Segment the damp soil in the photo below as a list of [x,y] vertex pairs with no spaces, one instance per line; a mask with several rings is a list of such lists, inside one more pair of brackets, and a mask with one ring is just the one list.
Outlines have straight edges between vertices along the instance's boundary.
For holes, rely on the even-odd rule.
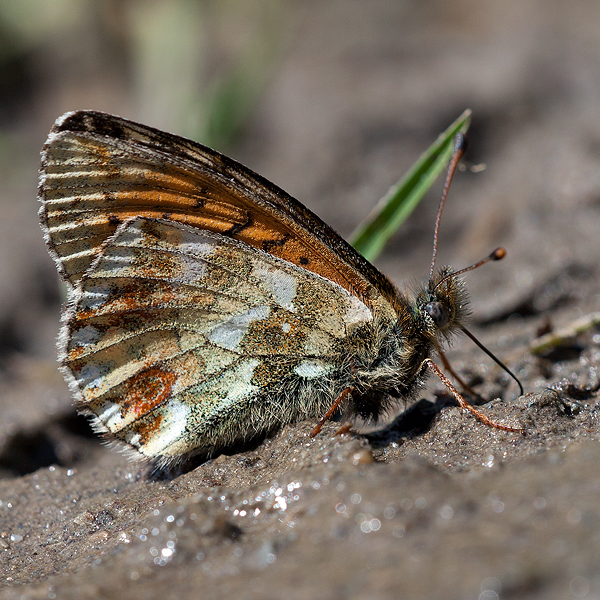
[[[3,210],[24,226],[2,227],[1,245],[12,239],[11,259],[2,263],[0,390],[0,600],[28,598],[387,599],[595,598],[600,596],[600,404],[600,329],[593,318],[576,332],[572,326],[598,311],[600,238],[600,5],[595,1],[572,6],[556,1],[403,3],[381,1],[290,4],[298,27],[234,155],[305,202],[345,234],[429,142],[468,105],[474,110],[469,160],[488,166],[458,175],[444,217],[440,241],[441,259],[462,267],[502,243],[509,257],[467,276],[474,307],[470,329],[521,378],[526,393],[466,340],[457,340],[448,355],[454,368],[479,395],[471,400],[491,419],[525,430],[520,434],[489,428],[459,409],[440,383],[432,380],[414,404],[399,407],[387,422],[337,435],[340,423],[329,423],[312,439],[313,422],[293,423],[256,446],[169,473],[159,473],[102,444],[72,408],[69,394],[55,366],[51,341],[58,327],[59,305],[53,266],[45,254],[35,219],[35,157],[30,159],[31,195],[14,208],[14,194],[2,193]],[[377,263],[398,285],[427,273],[436,200],[434,194],[413,216]],[[564,331],[553,346],[535,352],[540,336]],[[37,114],[40,146],[49,124],[44,110]],[[85,93],[76,108],[114,109],[114,104],[91,106]]]

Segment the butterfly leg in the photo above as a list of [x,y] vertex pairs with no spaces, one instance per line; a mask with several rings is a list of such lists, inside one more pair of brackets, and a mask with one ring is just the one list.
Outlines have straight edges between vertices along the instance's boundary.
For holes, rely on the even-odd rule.
[[461,408],[470,412],[478,419],[485,424],[491,427],[505,431],[525,433],[525,429],[513,427],[504,425],[492,420],[465,400],[454,387],[448,378],[444,374],[437,364],[428,358],[422,362],[425,364],[436,374],[455,398]]
[[351,423],[347,423],[343,425],[335,432],[334,436],[338,436],[343,435],[350,433],[352,429],[352,427]]
[[321,430],[326,421],[330,419],[347,395],[353,391],[353,387],[347,387],[340,393],[330,408],[324,416],[319,422],[313,430],[310,437],[315,437]]
[[471,395],[481,401],[485,400],[469,385],[458,375],[451,365],[441,348],[437,347],[436,350],[442,362],[444,367],[449,374],[458,382],[463,389],[463,391]]

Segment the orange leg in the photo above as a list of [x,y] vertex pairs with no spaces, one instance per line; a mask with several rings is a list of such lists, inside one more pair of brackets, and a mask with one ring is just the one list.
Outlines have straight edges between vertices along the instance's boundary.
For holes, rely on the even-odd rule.
[[334,436],[335,435],[336,436],[347,434],[351,432],[352,426],[350,423],[347,423],[343,425],[335,432]]
[[488,426],[505,431],[523,433],[526,431],[522,428],[519,428],[503,425],[494,421],[467,402],[458,392],[447,377],[443,373],[439,367],[430,359],[425,359],[424,361],[440,379],[456,399],[460,407],[472,413],[475,417]]
[[347,395],[353,391],[353,388],[347,387],[341,392],[325,415],[319,422],[311,433],[311,437],[315,437],[321,430],[326,421],[330,419]]
[[463,389],[463,391],[482,401],[484,401],[482,397],[458,375],[449,362],[447,358],[441,349],[442,348],[436,348],[437,352],[443,364],[445,369],[451,374],[460,385]]

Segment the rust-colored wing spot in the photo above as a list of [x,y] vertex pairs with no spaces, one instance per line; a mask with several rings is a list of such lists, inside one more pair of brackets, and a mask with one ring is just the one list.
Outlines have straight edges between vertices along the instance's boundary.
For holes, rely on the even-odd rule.
[[177,381],[178,377],[176,373],[157,367],[152,367],[138,373],[124,384],[123,394],[120,404],[123,416],[132,411],[137,419],[147,414],[165,402],[172,394],[173,388]]

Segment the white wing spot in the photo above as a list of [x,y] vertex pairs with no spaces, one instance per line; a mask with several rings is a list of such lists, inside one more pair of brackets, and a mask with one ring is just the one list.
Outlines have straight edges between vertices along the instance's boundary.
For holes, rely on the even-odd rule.
[[96,365],[92,363],[88,363],[82,367],[75,377],[77,382],[81,388],[87,391],[94,390],[101,386],[105,376],[101,369]]
[[142,245],[141,241],[145,241],[145,235],[139,230],[143,222],[140,221],[133,224],[130,223],[119,231],[117,238],[118,245],[122,247],[138,247]]
[[128,432],[126,435],[126,442],[133,446],[137,448],[138,447],[140,446],[141,436],[139,433]]
[[81,303],[78,309],[83,311],[90,310],[94,310],[105,304],[111,292],[110,287],[105,284],[101,284],[97,285],[94,285],[93,289],[84,291],[81,299]]
[[207,268],[206,263],[194,256],[183,255],[179,257],[180,270],[181,268],[180,278],[183,283],[194,283],[199,281],[205,276]]
[[173,444],[184,434],[190,413],[191,413],[191,407],[177,400],[172,399],[163,407],[161,413],[163,417],[159,431],[148,440],[140,449],[142,453],[150,457],[154,457],[163,453],[167,448]]
[[123,255],[113,253],[104,255],[103,259],[106,264],[102,266],[107,270],[110,269],[117,269],[121,268],[123,264],[128,264],[132,261],[130,253]]
[[111,402],[104,405],[102,412],[98,414],[98,418],[110,431],[114,431],[120,428],[123,423],[123,418],[122,418],[119,405]]
[[194,241],[194,238],[191,238],[191,241],[182,240],[178,245],[178,249],[185,254],[195,256],[204,259],[208,258],[215,250],[216,244],[213,242],[206,242]]
[[304,361],[296,366],[294,370],[297,375],[304,378],[308,379],[312,379],[320,377],[324,375],[330,371],[332,368],[320,362],[316,361]]
[[348,303],[349,305],[346,312],[346,317],[344,320],[347,325],[353,325],[372,321],[373,317],[371,310],[361,301],[356,297],[351,294],[348,298]]
[[297,285],[296,280],[292,275],[281,269],[270,266],[263,263],[259,263],[253,267],[252,275],[260,281],[264,288],[271,293],[276,302],[282,307],[292,312],[296,312],[296,307],[292,304],[297,292]]
[[92,325],[88,325],[76,330],[71,331],[70,336],[71,347],[78,347],[96,343],[102,336],[102,332]]
[[270,313],[270,308],[265,305],[251,308],[243,314],[234,316],[212,329],[207,335],[207,339],[215,345],[229,350],[238,351],[240,343],[247,331],[248,327],[252,322],[262,320],[268,317]]
[[251,383],[255,368],[261,363],[258,359],[253,359],[243,362],[236,370],[236,385],[230,388],[225,399],[233,404],[238,401],[252,396],[259,388]]

